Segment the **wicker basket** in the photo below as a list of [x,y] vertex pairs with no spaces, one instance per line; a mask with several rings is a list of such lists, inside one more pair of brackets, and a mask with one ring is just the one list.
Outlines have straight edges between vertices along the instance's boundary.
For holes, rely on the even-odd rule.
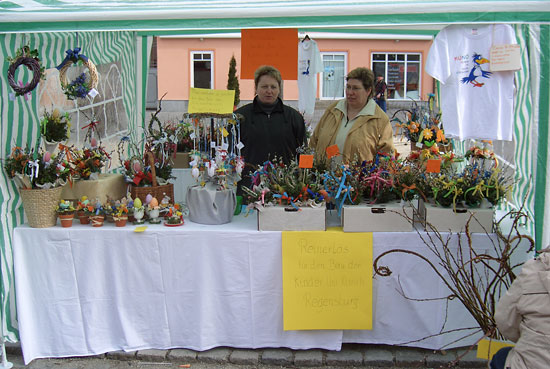
[[62,188],[61,186],[50,189],[20,189],[20,195],[22,199],[24,210],[30,227],[37,228],[44,228],[56,225],[57,219],[56,208],[61,198]]
[[153,155],[149,152],[147,155],[151,168],[152,180],[152,186],[144,187],[139,187],[132,185],[130,191],[132,199],[138,198],[145,204],[146,195],[150,194],[154,197],[160,202],[165,195],[170,197],[171,202],[174,202],[174,191],[173,184],[171,183],[164,185],[158,185],[157,181]]

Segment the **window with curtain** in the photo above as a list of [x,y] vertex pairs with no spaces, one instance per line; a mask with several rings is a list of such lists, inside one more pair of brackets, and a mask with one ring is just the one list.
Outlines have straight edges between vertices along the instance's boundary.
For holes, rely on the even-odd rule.
[[323,64],[323,70],[320,82],[320,100],[332,100],[344,98],[345,84],[345,77],[347,73],[347,52],[320,52]]

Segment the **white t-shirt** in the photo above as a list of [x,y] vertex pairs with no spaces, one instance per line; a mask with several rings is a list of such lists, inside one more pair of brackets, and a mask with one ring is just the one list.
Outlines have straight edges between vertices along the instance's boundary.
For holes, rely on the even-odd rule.
[[323,68],[321,57],[317,44],[314,40],[304,40],[299,42],[298,47],[298,85],[299,93],[298,108],[299,112],[307,114],[313,114],[314,112],[317,89],[317,73],[322,72]]
[[453,25],[446,27],[438,33],[430,49],[426,65],[426,72],[441,82],[441,99],[442,121],[445,135],[463,140],[468,138],[512,141],[513,121],[514,71],[489,72],[491,45],[508,44],[516,44],[515,33],[511,25],[493,25],[475,26]]

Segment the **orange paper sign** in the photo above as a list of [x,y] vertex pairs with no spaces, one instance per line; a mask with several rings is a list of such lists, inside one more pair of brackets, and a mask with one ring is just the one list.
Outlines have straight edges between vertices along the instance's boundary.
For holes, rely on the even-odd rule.
[[300,155],[299,163],[299,167],[308,169],[313,167],[313,155]]
[[337,145],[332,145],[326,148],[327,158],[329,159],[335,156],[341,155],[340,154],[339,149]]
[[428,159],[426,168],[426,172],[431,173],[439,173],[441,168],[441,160],[439,159]]
[[297,80],[298,46],[298,29],[243,29],[241,32],[241,79],[253,79],[255,70],[260,66],[265,65],[269,65],[273,66],[279,70],[284,80]]

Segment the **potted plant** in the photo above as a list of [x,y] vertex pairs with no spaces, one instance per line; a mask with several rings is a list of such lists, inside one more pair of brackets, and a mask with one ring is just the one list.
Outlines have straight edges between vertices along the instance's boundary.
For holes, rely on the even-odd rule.
[[74,217],[75,213],[75,209],[72,202],[61,199],[57,207],[56,212],[60,221],[62,227],[71,227]]
[[128,209],[126,205],[120,202],[118,202],[118,203],[113,214],[113,218],[116,227],[123,227],[125,226],[128,219]]
[[94,202],[90,202],[84,207],[84,211],[88,216],[91,223],[93,227],[99,227],[103,226],[105,217],[105,212],[104,208],[98,198]]
[[41,135],[45,142],[47,150],[52,151],[54,150],[57,143],[65,141],[70,138],[71,119],[68,113],[61,113],[59,109],[55,108],[51,113],[44,111],[44,115],[40,121]]
[[[414,100],[411,109],[403,109],[396,111],[392,117],[391,121],[395,122],[395,126],[399,133],[411,142],[411,151],[415,151],[424,148],[431,149],[436,152],[444,151],[448,151],[448,146],[450,143],[445,137],[443,127],[441,121],[441,112],[436,110],[434,106],[435,95],[429,93],[427,107],[420,105]],[[405,118],[399,118],[400,114],[405,116]]]
[[176,203],[172,206],[169,207],[167,213],[165,217],[165,225],[168,226],[176,226],[183,225],[184,222],[183,217],[182,209],[181,205],[180,205]]
[[86,213],[86,209],[88,205],[90,202],[87,197],[88,196],[83,196],[78,200],[76,208],[77,215],[81,224],[89,224],[89,214]]
[[[48,152],[26,148],[15,147],[8,158],[4,159],[4,168],[9,178],[13,179],[16,185],[19,189],[28,222],[31,227],[50,227],[55,225],[57,221],[56,208],[61,197],[62,186],[70,179],[70,172],[68,164],[62,152],[57,155],[53,155]],[[47,214],[46,218],[43,214]]]

